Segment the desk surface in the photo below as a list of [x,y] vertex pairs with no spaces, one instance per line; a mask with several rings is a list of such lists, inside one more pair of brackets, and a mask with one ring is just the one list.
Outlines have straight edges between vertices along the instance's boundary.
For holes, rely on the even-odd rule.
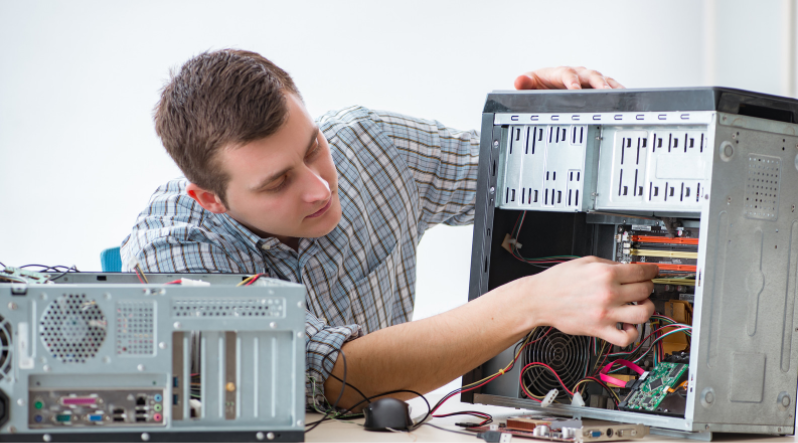
[[[411,433],[382,433],[365,431],[362,426],[363,418],[349,422],[328,421],[321,424],[305,436],[307,442],[399,442],[403,443],[442,442],[480,442],[476,438],[476,432],[471,435],[462,435],[437,429],[430,426],[424,426]],[[447,413],[465,410],[476,410],[486,412],[493,415],[495,423],[503,422],[509,417],[521,415],[530,412],[511,408],[460,403],[456,398],[452,398],[440,408],[439,413]],[[773,437],[758,435],[728,434],[715,434],[714,441],[762,441],[770,443],[793,442],[798,441],[793,436]],[[447,429],[464,432],[462,428],[455,426],[455,422],[476,421],[474,417],[460,416],[434,419],[430,423]],[[647,443],[658,442],[685,442],[696,441],[654,435],[650,435],[641,440],[633,440]],[[422,400],[411,400],[411,405],[414,417],[427,410]],[[323,416],[319,414],[307,413],[306,422],[314,422]],[[433,394],[427,397],[431,403],[437,402],[442,396]],[[512,438],[517,443],[543,441],[520,438]]]

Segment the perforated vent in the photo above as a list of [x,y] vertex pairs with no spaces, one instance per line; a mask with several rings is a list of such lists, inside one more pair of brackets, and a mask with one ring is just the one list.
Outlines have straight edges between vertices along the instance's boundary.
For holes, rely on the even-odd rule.
[[12,335],[11,324],[0,315],[0,381],[7,377],[11,369],[12,347]]
[[116,355],[151,355],[155,353],[154,342],[154,317],[155,309],[154,302],[146,301],[124,301],[116,303]]
[[748,158],[747,178],[745,194],[745,215],[749,218],[773,220],[778,219],[778,201],[780,182],[781,160],[776,157],[750,154]]
[[248,299],[244,300],[226,299],[195,299],[191,300],[174,300],[172,309],[173,317],[282,317],[284,308],[284,300],[280,299]]
[[54,358],[58,359],[65,363],[85,363],[86,359],[93,358],[105,340],[107,323],[104,315],[94,300],[88,299],[85,294],[65,294],[48,305],[43,314],[40,323],[40,336],[44,344]]
[[[554,328],[547,334],[547,328],[538,328],[531,339],[535,343],[528,346],[522,356],[523,365],[533,362],[545,363],[557,372],[564,383],[570,388],[587,375],[590,356],[588,347],[589,337],[568,335]],[[567,395],[552,372],[540,366],[533,366],[523,373],[523,383],[532,394],[538,396],[544,396],[552,389],[559,389],[561,398]]]

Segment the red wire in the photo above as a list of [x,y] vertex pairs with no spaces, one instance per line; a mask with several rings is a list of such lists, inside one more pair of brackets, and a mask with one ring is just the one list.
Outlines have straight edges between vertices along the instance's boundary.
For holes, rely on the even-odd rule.
[[244,285],[247,286],[251,285],[260,278],[263,274],[257,274],[255,277],[246,284]]
[[134,269],[134,271],[141,284],[145,284],[145,283],[141,277],[138,271]]
[[177,280],[175,280],[164,284],[166,285],[179,284],[183,282],[179,279]]
[[533,362],[524,366],[521,370],[520,374],[519,381],[522,387],[524,386],[522,381],[523,379],[523,375],[527,368],[534,366],[542,366],[550,370],[555,376],[565,391],[573,397],[573,394],[561,379],[555,370],[548,365],[544,363],[538,362]]
[[[450,398],[455,395],[473,390],[483,386],[504,374],[498,373],[492,377],[484,382],[476,386],[468,388],[464,390],[460,389],[454,391],[439,402],[437,406],[432,410],[431,415]],[[552,331],[553,327],[549,327],[547,331],[540,337],[524,345],[517,353],[517,354],[505,372],[509,371],[513,368],[515,363],[520,356],[524,348],[543,339]],[[534,399],[538,401],[540,400]]]

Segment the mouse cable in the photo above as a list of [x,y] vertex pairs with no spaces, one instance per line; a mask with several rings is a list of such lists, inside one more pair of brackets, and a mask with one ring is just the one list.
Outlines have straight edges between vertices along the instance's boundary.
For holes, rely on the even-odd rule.
[[328,413],[321,419],[317,421],[312,424],[306,424],[306,426],[312,426],[304,432],[307,433],[313,430],[320,425],[323,421],[327,420],[331,420],[333,415],[337,415],[336,412],[337,407],[342,397],[346,387],[347,371],[347,362],[345,354],[341,348],[339,352],[342,358],[343,358],[344,366],[343,380],[341,380],[342,384],[342,388],[339,394]]

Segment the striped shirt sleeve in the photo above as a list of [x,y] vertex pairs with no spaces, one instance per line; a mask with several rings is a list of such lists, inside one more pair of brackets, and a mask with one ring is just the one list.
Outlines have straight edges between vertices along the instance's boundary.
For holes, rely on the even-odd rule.
[[147,207],[139,216],[129,236],[124,240],[120,251],[124,271],[132,271],[137,262],[145,272],[172,273],[254,273],[258,272],[241,252],[223,248],[220,234],[204,219],[212,214],[204,210],[190,197],[183,192],[184,182],[180,180],[172,180],[156,190]]
[[320,319],[307,312],[305,325],[306,331],[306,406],[312,410],[326,410],[323,384],[330,375],[344,343],[359,337],[363,334],[359,325],[350,325],[334,327],[328,326]]
[[380,123],[383,131],[392,141],[398,153],[407,164],[415,179],[419,193],[421,216],[419,229],[422,231],[436,224],[459,225],[474,223],[476,190],[478,168],[479,136],[476,131],[461,131],[449,128],[439,122],[415,118],[384,111],[372,111],[371,118]]

